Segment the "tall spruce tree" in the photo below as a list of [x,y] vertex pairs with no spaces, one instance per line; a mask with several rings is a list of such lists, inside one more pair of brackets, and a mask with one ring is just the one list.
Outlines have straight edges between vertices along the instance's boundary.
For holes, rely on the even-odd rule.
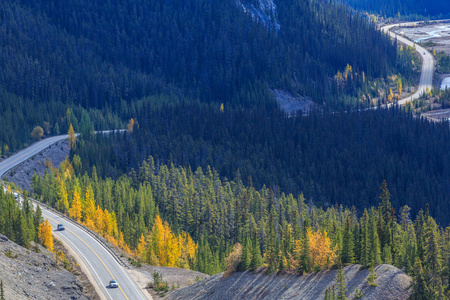
[[4,289],[3,285],[3,281],[1,279],[0,282],[0,300],[5,300]]
[[427,236],[425,244],[425,258],[424,262],[425,266],[425,275],[430,293],[437,299],[446,299],[443,295],[442,274],[442,270],[441,253],[439,244],[439,234],[436,222],[434,220],[432,217],[428,216],[426,226],[426,236]]
[[260,244],[258,240],[258,234],[256,228],[253,228],[252,237],[252,255],[250,264],[249,269],[251,270],[255,270],[262,265],[262,258],[260,248]]
[[351,222],[351,218],[349,215],[346,219],[343,237],[343,244],[341,257],[342,263],[348,263],[352,264],[355,262],[354,247],[354,239]]
[[419,257],[415,257],[415,263],[413,269],[412,279],[411,286],[410,284],[411,290],[410,299],[419,300],[428,300],[433,299],[431,294],[429,293],[429,289],[427,283],[426,277],[423,270],[422,263]]
[[301,241],[301,249],[299,259],[298,272],[301,274],[310,272],[312,268],[312,261],[310,251],[310,247],[308,237],[308,233],[309,227],[306,221],[304,223]]
[[342,268],[339,268],[337,275],[337,281],[336,279],[338,290],[338,291],[336,299],[339,300],[346,300],[347,298],[345,294],[347,292],[346,281],[344,273]]
[[363,267],[367,267],[369,265],[370,261],[370,257],[369,255],[370,251],[369,236],[368,221],[368,217],[367,210],[364,210],[363,217],[362,215],[361,222],[361,252],[360,263]]
[[372,209],[370,214],[369,221],[370,226],[369,229],[369,240],[370,246],[369,250],[370,264],[371,266],[375,266],[381,263],[381,254],[380,245],[377,228],[375,219],[376,213],[375,215],[374,209]]

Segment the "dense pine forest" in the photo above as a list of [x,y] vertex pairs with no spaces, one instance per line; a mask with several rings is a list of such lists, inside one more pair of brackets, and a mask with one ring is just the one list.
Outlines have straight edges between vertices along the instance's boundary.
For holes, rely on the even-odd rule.
[[396,1],[388,0],[379,0],[375,1],[367,0],[344,0],[341,2],[347,3],[353,7],[360,10],[367,11],[379,14],[383,16],[392,17],[392,16],[403,17],[413,17],[417,19],[421,16],[436,18],[448,17],[450,14],[450,4],[448,1],[436,0],[400,0]]
[[5,235],[10,239],[23,247],[30,248],[30,243],[33,241],[38,241],[38,231],[39,227],[42,222],[42,214],[40,208],[34,209],[28,198],[25,198],[21,207],[17,204],[10,188],[7,192],[3,192],[3,186],[1,186],[0,197],[0,233]]
[[[210,274],[233,271],[230,262],[240,271],[262,268],[268,273],[289,271],[304,274],[356,263],[367,269],[388,262],[413,276],[412,299],[449,299],[450,293],[450,153],[449,123],[434,123],[413,115],[411,107],[367,110],[358,109],[399,100],[403,87],[414,85],[421,68],[414,48],[400,46],[378,30],[366,16],[332,0],[279,0],[269,14],[277,28],[249,15],[233,0],[204,0],[186,1],[158,0],[86,1],[0,0],[0,158],[43,138],[70,132],[70,156],[57,167],[48,164],[45,174],[32,176],[32,196],[92,229],[135,258],[132,263],[187,268]],[[0,194],[0,232],[26,248],[39,241],[53,251],[50,223],[42,221],[40,209],[34,210],[26,197],[19,204],[10,191]],[[347,0],[348,5],[389,16],[421,14],[436,16],[449,8],[447,3],[427,2],[427,11],[422,0],[384,1]],[[311,99],[318,105],[307,114],[288,115],[278,108],[272,90],[277,89]],[[450,91],[442,91],[437,100],[445,107],[449,105]],[[95,130],[124,129],[107,135],[94,134]],[[448,57],[437,55],[444,68]],[[258,1],[241,1],[256,6]]]
[[138,170],[144,160],[152,156],[157,167],[162,164],[172,164],[192,168],[212,166],[221,176],[234,179],[238,176],[245,183],[261,189],[264,185],[276,191],[296,194],[303,193],[308,201],[325,207],[340,204],[362,210],[376,202],[377,192],[375,188],[384,180],[390,183],[393,205],[397,212],[404,205],[409,205],[414,215],[428,203],[432,204],[430,208],[431,213],[443,226],[450,222],[448,214],[450,170],[449,162],[450,134],[447,124],[435,124],[423,119],[415,118],[412,114],[398,109],[368,111],[361,113],[323,114],[319,112],[306,116],[287,117],[276,109],[256,109],[252,110],[228,108],[225,104],[223,112],[218,105],[182,105],[171,108],[166,106],[155,108],[146,104],[138,114],[131,134],[120,134],[112,137],[96,136],[92,141],[83,141],[74,151],[83,161],[81,174],[91,171],[92,166],[96,166],[99,176],[117,178],[124,174],[133,174],[133,169]]
[[[413,276],[412,292],[414,299],[420,299],[420,294],[426,293],[428,299],[448,299],[448,291],[450,256],[450,227],[440,227],[430,215],[428,205],[412,219],[410,206],[404,204],[397,214],[390,201],[391,195],[386,182],[382,182],[378,195],[378,206],[369,206],[360,212],[337,204],[326,209],[307,204],[302,193],[295,197],[291,194],[279,193],[270,188],[257,189],[240,181],[222,180],[216,171],[208,167],[204,171],[199,167],[195,172],[190,169],[168,165],[156,166],[152,157],[142,163],[141,167],[128,176],[124,175],[116,180],[99,178],[93,166],[92,175],[76,175],[81,166],[79,157],[74,157],[73,164],[67,160],[57,169],[50,170],[44,177],[33,176],[33,189],[39,198],[82,222],[142,261],[154,265],[185,267],[212,274],[225,270],[225,263],[233,260],[237,270],[254,270],[263,266],[268,273],[290,270],[303,274],[342,265],[358,263],[367,268],[383,263],[393,264]],[[163,223],[160,216],[168,222]]]
[[[234,1],[198,0],[183,4],[175,1],[71,1],[65,4],[53,1],[7,1],[0,2],[0,104],[1,118],[0,146],[3,152],[15,151],[32,142],[31,132],[36,125],[42,127],[47,135],[65,131],[59,128],[67,108],[71,107],[79,120],[83,109],[87,110],[92,120],[112,129],[119,122],[115,118],[128,119],[134,115],[125,115],[123,111],[134,111],[138,101],[146,101],[148,96],[165,94],[173,101],[179,97],[205,102],[229,103],[236,106],[274,106],[275,100],[269,89],[283,89],[292,93],[311,97],[314,101],[328,109],[343,109],[369,103],[359,103],[365,88],[370,90],[371,83],[380,84],[391,74],[406,73],[405,64],[399,63],[395,44],[382,34],[364,17],[335,2],[325,3],[313,0],[281,1],[277,5],[276,15],[281,26],[279,31],[272,30],[243,12]],[[344,73],[348,65],[353,73],[345,72],[345,82],[332,80],[335,75]]]

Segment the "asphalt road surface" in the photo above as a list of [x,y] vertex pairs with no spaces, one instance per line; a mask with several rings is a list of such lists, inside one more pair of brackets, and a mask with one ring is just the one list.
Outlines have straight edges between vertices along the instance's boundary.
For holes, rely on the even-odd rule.
[[[413,47],[415,45],[417,51],[422,58],[422,67],[420,80],[419,85],[417,90],[414,94],[402,99],[397,102],[399,105],[403,105],[410,101],[417,99],[426,91],[428,87],[431,92],[434,73],[434,65],[435,63],[434,58],[431,53],[424,48],[410,40],[402,36],[390,31],[390,29],[394,27],[411,26],[418,23],[416,22],[406,22],[408,23],[403,23],[388,25],[381,28],[381,30],[388,33],[393,38],[397,38],[397,40],[403,44]],[[390,104],[390,106],[394,104]]]
[[[111,253],[86,231],[80,226],[41,206],[44,219],[48,219],[53,228],[56,228],[57,224],[61,223],[65,225],[66,231],[54,231],[53,234],[59,239],[63,240],[80,258],[94,279],[97,292],[101,294],[103,299],[125,299],[129,300],[148,299],[133,280],[132,280],[127,272],[116,260]],[[51,145],[68,137],[67,135],[62,135],[48,138],[32,145],[0,163],[0,177],[13,167],[25,161]],[[119,288],[112,289],[108,287],[109,281],[112,279],[118,280]]]

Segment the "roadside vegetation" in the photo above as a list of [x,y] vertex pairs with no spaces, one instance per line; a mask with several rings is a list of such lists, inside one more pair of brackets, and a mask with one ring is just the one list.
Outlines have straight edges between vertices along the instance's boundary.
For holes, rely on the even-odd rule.
[[[59,174],[69,174],[70,163],[65,163],[57,170],[50,170],[42,180],[36,178],[33,185],[38,197],[54,201],[52,205],[57,207],[61,200],[57,190],[73,188],[76,200],[76,184],[87,185],[87,190],[83,213],[85,222],[89,223],[89,210],[93,198],[99,211],[100,205],[117,210],[117,223],[120,236],[123,229],[124,244],[123,248],[144,262],[154,265],[190,268],[210,274],[218,273],[225,269],[229,272],[263,269],[268,273],[289,271],[304,274],[349,264],[360,263],[364,269],[384,263],[391,264],[413,276],[413,293],[426,293],[433,299],[447,299],[447,292],[443,283],[448,281],[447,265],[450,259],[450,228],[440,227],[430,215],[428,205],[424,211],[420,210],[415,219],[411,218],[409,206],[405,205],[396,213],[390,201],[391,195],[385,181],[381,186],[379,206],[364,209],[362,213],[337,205],[324,209],[307,203],[302,195],[295,197],[291,194],[275,194],[270,188],[256,189],[241,182],[222,181],[211,168],[204,174],[200,168],[194,173],[186,169],[161,165],[157,174],[151,164],[143,167],[137,175],[141,183],[135,188],[131,177],[123,175],[118,180],[91,178],[86,174],[80,177],[59,177]],[[70,208],[78,204],[68,197]],[[182,232],[178,239],[171,231]],[[107,226],[104,220],[95,226]],[[372,285],[375,278],[373,273],[369,279]],[[60,188],[50,182],[60,181]],[[160,214],[170,221],[163,223]],[[190,240],[189,234],[193,236],[193,242],[185,242]],[[177,253],[178,246],[183,250]],[[165,294],[166,288],[159,291]],[[150,217],[156,214],[156,220]]]

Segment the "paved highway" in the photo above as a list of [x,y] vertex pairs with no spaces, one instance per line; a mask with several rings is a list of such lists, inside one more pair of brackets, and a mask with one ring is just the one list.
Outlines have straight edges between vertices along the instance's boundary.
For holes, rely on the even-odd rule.
[[[435,63],[434,58],[431,53],[424,48],[410,40],[402,36],[390,31],[391,28],[396,27],[412,26],[418,23],[416,22],[406,22],[408,23],[403,23],[388,25],[381,28],[381,30],[388,33],[393,38],[397,38],[397,40],[403,44],[413,47],[415,45],[418,53],[422,58],[422,67],[420,80],[419,85],[417,90],[414,94],[402,99],[397,102],[399,105],[403,105],[412,100],[418,99],[426,90],[428,88],[431,92],[434,73],[434,65]],[[389,104],[390,106],[394,104]]]
[[[152,299],[149,295],[144,295],[144,293],[130,277],[128,273],[118,262],[114,256],[81,226],[42,206],[43,218],[48,219],[54,229],[59,222],[66,226],[66,231],[53,231],[54,235],[70,247],[72,251],[76,253],[81,261],[79,263],[84,265],[90,274],[91,281],[102,299],[109,299],[113,300],[120,299],[134,300],[143,299]],[[32,145],[0,163],[0,177],[13,167],[25,161],[56,142],[67,139],[68,135],[62,135],[48,138]],[[112,289],[108,288],[108,284],[111,279],[117,280],[119,284],[119,288]]]
[[1,162],[0,165],[0,178],[9,170],[15,166],[27,160],[38,153],[51,145],[68,138],[68,135],[59,135],[61,136],[56,136],[48,138],[34,144],[29,147],[24,149],[16,154]]

